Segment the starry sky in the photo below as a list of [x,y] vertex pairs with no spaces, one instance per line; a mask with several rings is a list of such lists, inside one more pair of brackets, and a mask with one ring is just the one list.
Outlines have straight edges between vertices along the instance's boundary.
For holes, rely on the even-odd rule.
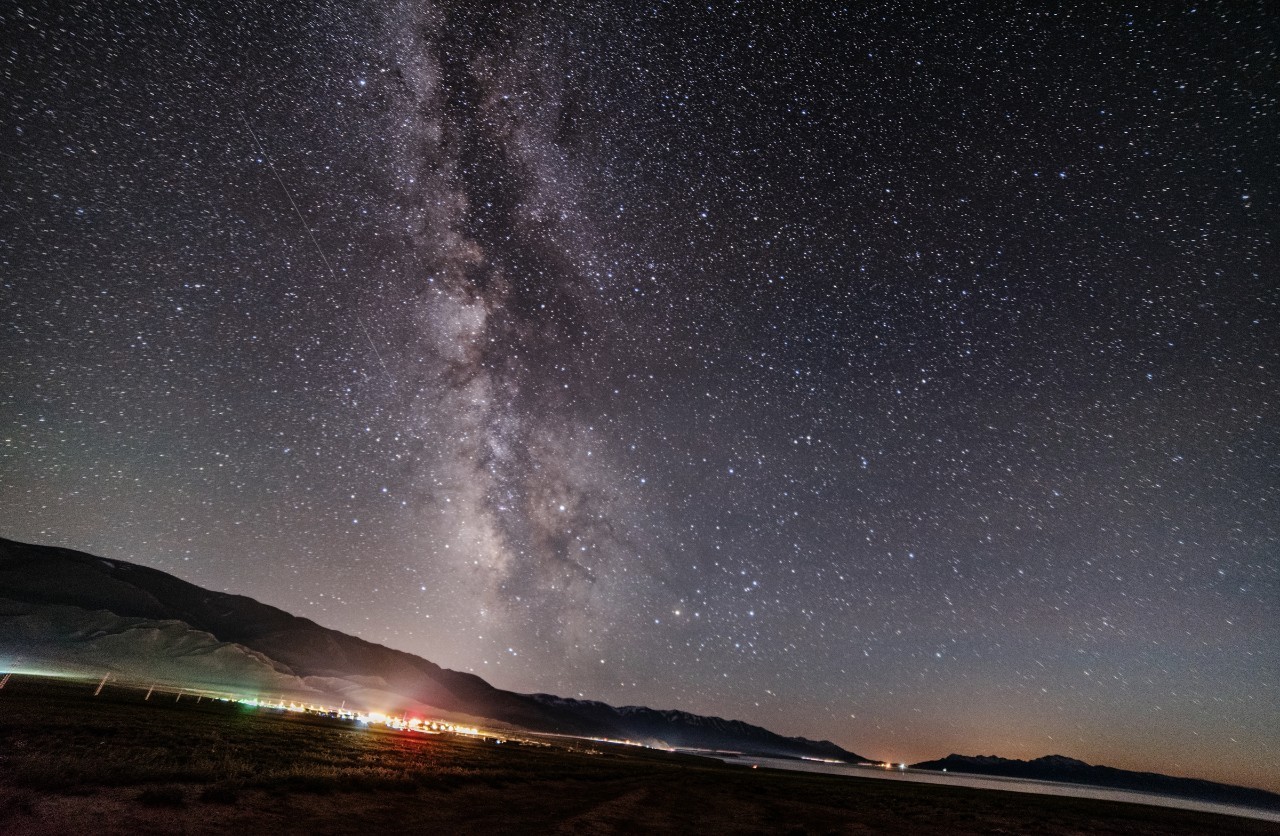
[[0,282],[0,535],[141,562],[481,676],[500,687],[715,714],[839,743],[866,756],[911,761],[957,752],[1029,757],[1046,754],[1280,788],[1280,548],[1276,348],[1279,344],[1280,21],[1265,3],[870,4],[400,2],[110,2],[9,3],[0,15]]

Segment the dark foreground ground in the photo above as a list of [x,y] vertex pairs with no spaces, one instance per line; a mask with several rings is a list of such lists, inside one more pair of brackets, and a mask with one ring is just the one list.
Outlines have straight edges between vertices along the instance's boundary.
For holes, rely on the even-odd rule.
[[16,676],[0,692],[0,832],[19,834],[106,833],[499,833],[503,832],[576,833],[650,832],[733,833],[939,833],[1150,834],[1165,833],[1276,834],[1280,829],[1266,822],[1127,804],[743,768],[694,758],[607,745],[510,743],[500,745],[471,738],[374,731],[342,722],[242,708],[237,705],[157,693],[145,702],[143,691],[110,685],[95,699],[92,684],[67,684]]

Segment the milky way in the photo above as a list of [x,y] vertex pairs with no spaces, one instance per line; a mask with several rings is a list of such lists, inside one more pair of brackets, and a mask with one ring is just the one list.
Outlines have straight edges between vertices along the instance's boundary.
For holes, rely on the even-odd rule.
[[594,332],[602,315],[592,280],[589,220],[575,201],[581,163],[571,159],[573,126],[565,98],[571,96],[557,46],[536,18],[479,13],[452,16],[408,3],[390,19],[392,123],[387,132],[397,141],[394,189],[407,220],[408,255],[403,258],[416,293],[411,329],[395,378],[413,387],[409,433],[423,446],[415,452],[415,481],[435,564],[453,570],[466,592],[501,619],[515,609],[533,611],[528,629],[576,635],[619,605],[612,598],[621,563],[642,574],[653,559],[635,542],[625,516],[636,499],[615,482],[608,441],[597,436],[575,390],[590,376]]
[[486,677],[498,686],[731,716],[900,761],[960,752],[1032,757],[1046,754],[1279,787],[1280,581],[1275,346],[1280,345],[1276,196],[1280,35],[1261,6],[1168,4],[1149,16],[1098,3],[998,15],[985,5],[788,8],[763,4],[320,4],[311,10],[239,3],[180,9],[140,2],[24,5],[3,11],[4,131],[0,380],[0,535],[143,562]]

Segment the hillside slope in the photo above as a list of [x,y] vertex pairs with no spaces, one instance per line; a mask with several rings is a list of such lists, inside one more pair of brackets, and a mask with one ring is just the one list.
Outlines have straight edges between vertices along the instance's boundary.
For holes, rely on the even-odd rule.
[[96,669],[205,685],[304,695],[324,694],[358,702],[376,697],[379,708],[427,706],[446,713],[484,718],[532,730],[630,740],[678,747],[722,749],[769,755],[864,760],[832,744],[782,736],[746,723],[679,712],[521,694],[497,689],[480,677],[443,668],[428,660],[348,635],[243,596],[210,591],[155,569],[65,549],[24,544],[0,538],[0,663],[22,656],[45,664]]

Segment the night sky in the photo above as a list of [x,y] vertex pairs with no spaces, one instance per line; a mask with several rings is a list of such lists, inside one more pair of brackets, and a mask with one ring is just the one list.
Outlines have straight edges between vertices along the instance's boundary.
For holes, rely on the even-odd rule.
[[1048,754],[1280,788],[1280,423],[1276,353],[1280,342],[1280,18],[1268,3],[1044,4],[999,12],[996,4],[544,3],[8,3],[0,15],[0,535],[141,562],[484,677],[497,686],[734,717],[897,762],[961,752],[1030,757]]

